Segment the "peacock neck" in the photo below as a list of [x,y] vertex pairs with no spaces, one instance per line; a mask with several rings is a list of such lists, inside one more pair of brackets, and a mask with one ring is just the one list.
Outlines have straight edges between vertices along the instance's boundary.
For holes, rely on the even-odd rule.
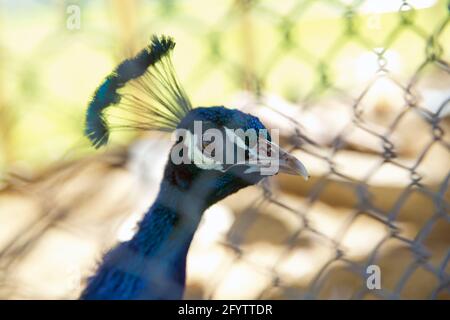
[[106,254],[96,274],[90,279],[80,298],[84,299],[181,299],[184,291],[187,252],[204,210],[204,206],[200,205],[202,201],[189,200],[189,196],[171,184],[163,181],[157,198],[140,223],[137,233],[131,240],[120,244]]
[[201,201],[196,201],[184,192],[166,181],[162,181],[159,193],[155,201],[139,224],[138,230],[134,237],[128,242],[131,249],[145,256],[164,256],[165,259],[172,259],[175,261],[184,261],[192,239],[200,221],[202,214],[205,209]]

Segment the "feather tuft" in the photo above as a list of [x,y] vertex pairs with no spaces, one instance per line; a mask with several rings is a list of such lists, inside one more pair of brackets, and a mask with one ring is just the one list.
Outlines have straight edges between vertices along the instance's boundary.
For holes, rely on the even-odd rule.
[[[170,57],[170,53],[176,45],[171,37],[163,36],[159,37],[153,36],[150,44],[135,56],[120,63],[116,68],[103,82],[95,92],[88,106],[86,117],[85,135],[89,138],[95,148],[105,145],[109,139],[111,129],[126,129],[172,131],[181,120],[192,108],[190,101],[176,78]],[[107,114],[111,105],[120,111],[118,115]]]

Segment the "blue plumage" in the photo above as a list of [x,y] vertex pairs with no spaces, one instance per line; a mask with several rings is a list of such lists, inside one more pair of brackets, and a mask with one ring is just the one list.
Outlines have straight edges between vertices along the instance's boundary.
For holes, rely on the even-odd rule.
[[[86,299],[180,299],[183,295],[185,284],[186,259],[190,244],[204,211],[213,204],[245,187],[255,184],[264,178],[257,166],[238,163],[225,167],[225,163],[219,163],[221,168],[200,166],[193,162],[175,163],[170,156],[167,162],[157,198],[140,223],[136,234],[131,240],[120,244],[105,255],[95,275],[90,278],[81,298]],[[257,132],[266,128],[258,118],[240,111],[228,109],[222,106],[191,108],[191,104],[175,77],[167,54],[174,46],[174,42],[169,38],[164,37],[158,38],[154,37],[150,46],[142,51],[134,58],[123,62],[116,69],[99,87],[89,105],[86,118],[86,134],[97,148],[107,142],[111,123],[107,122],[104,110],[111,105],[124,108],[134,117],[130,127],[140,129],[151,129],[162,130],[183,129],[193,135],[194,122],[198,121],[204,124],[203,130],[214,129],[228,134],[230,129],[253,129]],[[287,172],[306,174],[296,159],[284,152]],[[143,96],[138,97],[126,90],[130,83],[134,83],[138,88],[142,89]],[[273,147],[270,135],[265,135],[260,142]],[[196,151],[204,152],[202,144]],[[248,142],[241,141],[240,149]],[[228,149],[224,148],[221,152],[225,155]],[[249,153],[248,144],[245,148]]]
[[172,210],[161,205],[157,200],[140,223],[139,231],[133,239],[118,246],[105,255],[102,263],[95,276],[90,279],[88,285],[82,295],[81,299],[158,299],[171,298],[178,299],[182,297],[184,278],[184,266],[183,259],[169,259],[170,255],[164,255],[169,249],[166,240],[176,224],[177,214]]
[[[95,276],[90,279],[82,297],[84,299],[181,299],[184,291],[186,258],[191,241],[203,213],[208,207],[240,189],[258,182],[263,178],[258,173],[244,174],[245,166],[236,167],[226,172],[199,169],[195,164],[176,165],[168,158],[158,197],[139,225],[138,231],[130,241],[122,243],[107,253]],[[204,121],[217,127],[265,129],[263,124],[255,117],[236,110],[232,110],[222,107],[195,108],[184,117],[177,128],[191,129],[194,121]]]

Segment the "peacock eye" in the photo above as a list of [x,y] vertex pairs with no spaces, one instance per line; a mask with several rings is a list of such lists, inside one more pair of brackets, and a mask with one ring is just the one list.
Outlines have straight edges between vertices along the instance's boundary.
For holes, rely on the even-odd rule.
[[208,147],[211,143],[211,141],[207,141],[203,140],[202,143],[202,148],[203,150]]
[[[204,152],[206,148],[210,145],[211,145],[212,141],[207,141],[203,140],[202,143],[202,151]],[[213,150],[210,150],[210,155],[211,157],[215,157],[215,149],[211,149]]]

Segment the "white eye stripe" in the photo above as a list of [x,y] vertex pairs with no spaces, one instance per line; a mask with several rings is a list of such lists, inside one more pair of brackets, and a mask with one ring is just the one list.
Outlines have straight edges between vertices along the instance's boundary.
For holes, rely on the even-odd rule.
[[250,166],[243,172],[246,174],[257,172],[260,172],[260,167],[258,166]]
[[276,145],[265,139],[260,139],[257,136],[257,148],[251,148],[245,144],[245,141],[231,129],[225,128],[227,137],[232,141],[240,148],[248,151],[249,160],[254,161],[262,160],[263,161],[269,161],[274,159],[270,156],[268,156],[268,146],[270,146],[272,150],[276,150]]
[[[200,137],[194,133],[186,131],[185,137],[183,143],[186,146],[188,153],[187,155],[191,163],[202,169],[213,170],[224,172],[237,165],[245,165],[250,166],[243,172],[246,173],[258,172],[261,165],[257,160],[271,160],[262,154],[258,154],[260,148],[251,148],[245,144],[245,140],[232,129],[225,127],[225,132],[225,144],[229,144],[230,142],[235,145],[240,149],[248,152],[248,159],[243,159],[233,163],[234,162],[228,164],[231,165],[226,168],[225,167],[223,150],[217,150],[213,147],[216,156],[212,156],[207,153],[207,148],[203,148],[202,143],[204,137]],[[215,143],[216,140],[210,143]]]
[[185,137],[184,142],[188,150],[188,156],[192,163],[198,167],[202,169],[216,170],[223,171],[223,165],[220,163],[215,161],[215,159],[205,156],[202,150],[198,145],[199,138],[194,134],[187,130]]

